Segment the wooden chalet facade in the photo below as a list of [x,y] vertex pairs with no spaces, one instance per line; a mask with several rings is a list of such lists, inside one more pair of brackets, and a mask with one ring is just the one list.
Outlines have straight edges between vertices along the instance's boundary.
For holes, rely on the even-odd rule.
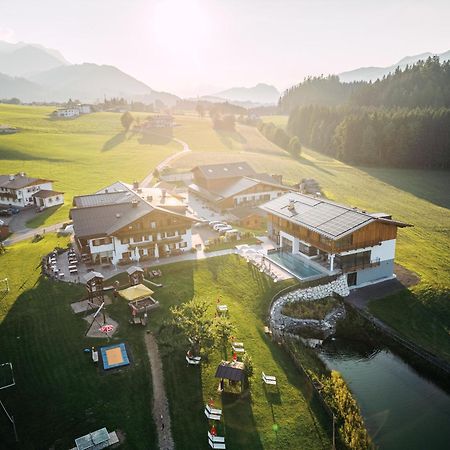
[[327,269],[328,273],[340,272],[348,274],[348,284],[354,287],[393,278],[396,240],[398,228],[411,226],[405,223],[392,220],[390,216],[385,214],[369,214],[363,211],[337,204],[333,202],[297,193],[292,192],[261,206],[267,213],[269,235],[281,250],[307,259],[313,264],[319,264]]
[[268,174],[258,174],[247,162],[238,162],[236,163],[204,165],[198,166],[192,169],[193,179],[193,183],[189,187],[189,192],[212,204],[215,208],[223,211],[238,207],[249,207],[261,204],[270,200],[290,190],[290,188],[283,185],[279,177],[275,177]]
[[[192,236],[191,229],[193,224],[196,220],[186,214],[186,206],[179,201],[177,205],[173,197],[170,202],[167,193],[163,193],[158,197],[154,188],[151,196],[141,190],[140,195],[129,186],[123,183],[115,183],[101,192],[88,196],[81,196],[73,198],[75,207],[70,211],[74,224],[75,241],[84,261],[95,264],[129,264],[136,262],[155,259],[188,251],[192,248]],[[168,203],[161,206],[162,197]]]

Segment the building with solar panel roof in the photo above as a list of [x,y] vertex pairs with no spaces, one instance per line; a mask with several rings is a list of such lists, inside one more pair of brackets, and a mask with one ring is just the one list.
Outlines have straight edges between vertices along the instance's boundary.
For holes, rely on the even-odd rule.
[[267,257],[282,266],[299,279],[310,278],[310,273],[316,277],[338,273],[346,273],[349,286],[360,286],[385,280],[394,277],[394,264],[397,230],[412,225],[394,220],[388,213],[371,213],[335,203],[331,201],[294,192],[289,192],[260,206],[267,214],[269,236],[278,246],[277,253]]

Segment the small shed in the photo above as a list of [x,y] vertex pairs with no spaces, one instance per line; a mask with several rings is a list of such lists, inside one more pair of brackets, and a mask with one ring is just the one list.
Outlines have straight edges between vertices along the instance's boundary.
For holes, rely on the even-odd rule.
[[144,270],[140,267],[136,266],[132,266],[126,270],[129,278],[129,283],[131,286],[135,286],[139,284],[142,284],[144,276]]
[[86,284],[86,288],[88,293],[88,299],[93,303],[96,299],[103,303],[104,297],[103,289],[104,289],[103,283],[104,278],[102,274],[96,271],[92,271],[87,273],[84,277],[84,280]]
[[45,209],[53,206],[62,205],[64,202],[64,193],[59,191],[49,190],[40,190],[33,195],[34,202],[37,208]]
[[243,362],[233,361],[222,361],[219,365],[216,371],[215,377],[221,379],[221,385],[223,389],[223,380],[227,379],[228,380],[234,383],[239,382],[241,383],[241,391],[243,388],[243,383],[246,378],[245,370],[245,366]]

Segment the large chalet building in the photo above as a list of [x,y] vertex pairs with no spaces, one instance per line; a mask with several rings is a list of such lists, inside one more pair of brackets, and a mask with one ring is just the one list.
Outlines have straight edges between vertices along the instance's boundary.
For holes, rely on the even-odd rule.
[[289,264],[296,264],[294,257],[298,258],[299,265],[309,264],[313,267],[323,267],[324,274],[341,273],[347,274],[348,286],[359,286],[385,280],[394,277],[394,263],[397,232],[398,228],[411,226],[405,223],[393,220],[390,215],[382,213],[370,214],[364,211],[335,203],[331,201],[294,192],[291,192],[260,206],[267,214],[268,232],[272,240],[276,242],[280,251],[289,254]]
[[0,205],[21,208],[34,205],[43,208],[60,205],[64,203],[64,192],[53,191],[53,181],[45,179],[29,177],[26,173],[22,172],[16,174],[0,175]]
[[232,209],[238,207],[248,207],[255,206],[277,197],[290,189],[282,184],[281,176],[273,176],[263,173],[257,173],[247,162],[238,162],[234,163],[203,165],[196,166],[192,171],[193,175],[193,183],[189,185],[189,193],[196,195],[211,204],[217,209],[223,211]]
[[191,250],[192,246],[192,225],[197,220],[187,215],[187,207],[179,197],[162,189],[152,188],[140,188],[136,185],[132,186],[121,182],[117,182],[93,194],[74,197],[70,216],[73,220],[75,238],[75,242],[85,262],[96,264],[125,264],[159,258]]

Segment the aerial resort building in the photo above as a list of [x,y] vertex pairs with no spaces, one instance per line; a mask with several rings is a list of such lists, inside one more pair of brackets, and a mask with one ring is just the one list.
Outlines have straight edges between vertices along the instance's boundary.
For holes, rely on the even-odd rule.
[[270,175],[266,173],[258,173],[246,162],[203,165],[196,166],[192,171],[193,175],[193,183],[189,185],[189,193],[197,196],[208,203],[216,209],[223,211],[232,209],[238,207],[253,207],[273,199],[290,190],[288,186],[283,185],[280,176]]
[[161,189],[153,188],[140,188],[136,183],[132,186],[121,182],[117,182],[93,194],[74,197],[70,216],[73,220],[75,238],[75,242],[85,262],[95,264],[126,264],[179,254],[192,248],[192,225],[198,220],[188,215],[186,206],[180,198]]
[[3,205],[14,207],[24,207],[34,205],[42,209],[53,206],[64,204],[64,197],[63,192],[53,191],[53,181],[39,178],[29,177],[26,173],[22,172],[16,174],[0,175],[0,206]]
[[268,254],[268,259],[287,270],[293,275],[301,279],[343,273],[347,275],[348,286],[359,286],[378,282],[394,277],[394,264],[397,229],[412,225],[393,220],[389,214],[379,213],[370,214],[365,211],[335,203],[331,201],[294,192],[290,192],[261,206],[266,211],[269,236],[277,245],[277,250]]

